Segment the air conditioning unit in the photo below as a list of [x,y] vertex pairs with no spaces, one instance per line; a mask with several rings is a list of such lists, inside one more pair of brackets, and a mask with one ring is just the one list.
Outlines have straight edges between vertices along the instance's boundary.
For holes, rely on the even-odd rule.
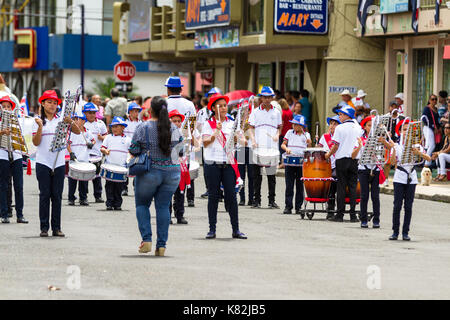
[[396,67],[397,75],[404,74],[405,60],[405,53],[401,52],[398,52],[397,55],[397,65]]

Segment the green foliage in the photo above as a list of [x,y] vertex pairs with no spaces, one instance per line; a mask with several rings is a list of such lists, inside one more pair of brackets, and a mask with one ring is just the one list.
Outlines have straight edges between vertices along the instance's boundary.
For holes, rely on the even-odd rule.
[[[95,79],[93,81],[94,85],[93,89],[88,91],[87,93],[90,94],[95,94],[100,95],[101,99],[110,98],[110,92],[115,86],[115,79],[112,77],[107,77],[107,78],[102,81],[103,80]],[[134,92],[134,91],[126,94],[130,98],[139,95]],[[133,85],[133,89],[136,90],[139,88],[137,86]]]

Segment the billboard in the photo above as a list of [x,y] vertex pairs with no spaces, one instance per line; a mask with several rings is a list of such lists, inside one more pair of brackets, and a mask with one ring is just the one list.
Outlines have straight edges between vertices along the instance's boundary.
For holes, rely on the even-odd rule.
[[129,20],[129,30],[128,30],[130,42],[137,41],[149,40],[150,36],[150,12],[151,0],[129,0],[130,5]]
[[380,0],[380,12],[381,14],[385,14],[403,12],[408,12],[408,0]]
[[229,25],[230,21],[230,0],[211,1],[199,0],[186,0],[185,28],[189,30],[190,29],[196,29],[213,27],[220,26],[224,26]]
[[328,30],[328,0],[275,0],[274,21],[274,31],[282,33],[296,33],[319,34],[325,34]]
[[196,32],[195,37],[195,49],[211,49],[220,48],[239,47],[239,28],[216,28],[208,30],[200,31]]

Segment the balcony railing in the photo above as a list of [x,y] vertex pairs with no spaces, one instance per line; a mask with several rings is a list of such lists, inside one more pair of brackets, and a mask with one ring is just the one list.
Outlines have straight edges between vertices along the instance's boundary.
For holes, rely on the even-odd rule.
[[[434,9],[435,7],[435,0],[421,0],[420,7],[422,9]],[[380,6],[380,1],[382,0],[374,0],[373,4],[377,6]],[[444,0],[443,0],[441,4],[441,8],[446,7],[447,7],[446,2],[448,1]]]

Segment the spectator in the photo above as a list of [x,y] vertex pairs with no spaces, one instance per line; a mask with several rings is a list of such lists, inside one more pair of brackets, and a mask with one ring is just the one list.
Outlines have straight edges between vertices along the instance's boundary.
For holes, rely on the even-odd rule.
[[108,102],[104,111],[104,115],[106,119],[106,123],[108,128],[113,118],[116,117],[126,118],[128,104],[127,103],[127,99],[120,97],[120,93],[119,93],[118,89],[114,88],[110,90],[111,100]]
[[[282,127],[281,134],[279,138],[280,159],[281,162],[281,156],[283,152],[282,148],[281,150],[281,145],[282,145],[284,140],[283,140],[286,133],[288,131],[292,128],[292,124],[290,122],[293,118],[293,112],[290,110],[289,105],[285,99],[280,99],[279,102],[280,105],[282,110]],[[283,163],[281,163],[280,168],[283,167]]]
[[309,91],[305,89],[301,91],[299,103],[301,104],[301,114],[305,117],[308,130],[309,129],[311,129],[311,123],[312,119],[311,110],[311,105],[309,101]]
[[443,117],[447,110],[447,99],[448,95],[447,91],[440,91],[439,93],[437,109],[438,109],[439,119],[440,119]]
[[[440,132],[440,128],[438,120],[437,104],[437,100],[438,100],[436,95],[432,94],[429,99],[429,103],[423,110],[422,115],[426,117],[426,121],[423,128],[425,139],[425,144],[426,142],[425,148],[429,156],[431,156],[436,146],[436,137]],[[427,167],[431,165],[431,161],[426,161],[425,164]]]
[[342,100],[332,109],[334,113],[338,113],[336,111],[347,105],[351,106],[354,109],[356,109],[352,101],[352,98],[349,90],[348,89],[344,89],[340,94]]
[[142,121],[147,121],[151,119],[151,97],[147,97],[144,99],[143,106],[142,104],[143,111],[140,113],[140,117]]
[[447,176],[446,164],[450,162],[450,124],[448,123],[444,125],[445,139],[443,148],[438,152],[434,153],[433,154],[432,159],[437,160],[438,168],[438,175],[435,179],[435,181],[445,181]]
[[141,108],[143,104],[143,97],[141,96],[135,96],[133,99],[135,103],[137,103]]
[[365,97],[368,95],[363,91],[365,90],[358,90],[357,96],[352,99],[352,103],[353,103],[356,109],[356,111],[355,115],[358,122],[359,123],[365,118],[370,115],[371,108],[369,104],[365,101]]
[[281,91],[276,89],[275,91],[274,89],[275,95],[275,100],[279,101],[279,100],[283,98],[281,92]]
[[444,128],[445,124],[446,124],[450,122],[450,98],[448,99],[447,100],[447,110],[441,118],[440,121],[440,123]]
[[398,109],[400,114],[404,114],[406,110],[404,108],[404,97],[403,93],[398,93],[395,97],[396,105],[397,103]]
[[302,104],[299,102],[297,102],[294,106],[292,112],[293,110],[293,114],[294,116],[297,115],[301,115],[302,113]]
[[300,92],[298,91],[291,91],[291,94],[294,107],[296,102],[297,103],[300,99]]
[[285,94],[285,99],[289,105],[292,110],[294,107],[294,105],[292,97],[291,91],[287,91]]
[[102,104],[101,97],[98,95],[93,95],[91,99],[92,103],[100,110],[97,112],[96,113],[96,119],[101,120],[105,119],[104,118],[104,108]]

